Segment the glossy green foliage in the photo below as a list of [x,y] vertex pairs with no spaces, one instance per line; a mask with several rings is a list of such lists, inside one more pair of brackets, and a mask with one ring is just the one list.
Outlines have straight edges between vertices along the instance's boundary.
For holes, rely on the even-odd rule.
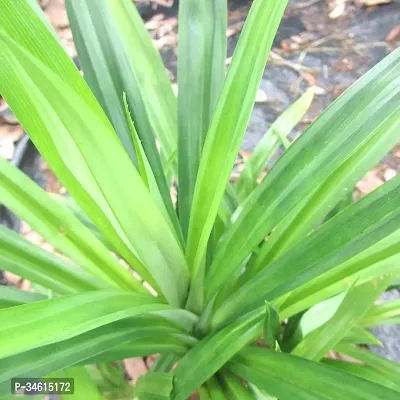
[[[31,282],[32,291],[0,286],[0,397],[9,393],[10,379],[16,376],[75,377],[77,399],[187,400],[196,391],[201,400],[288,400],[299,399],[392,400],[400,398],[399,365],[357,346],[383,344],[367,330],[370,326],[400,322],[400,305],[397,300],[375,305],[380,294],[397,283],[400,276],[400,177],[396,177],[355,203],[351,200],[354,186],[400,138],[400,49],[395,50],[344,93],[292,143],[287,137],[308,111],[315,91],[310,88],[272,124],[235,183],[229,180],[247,126],[273,41],[288,0],[254,0],[229,67],[225,72],[227,13],[227,0],[181,0],[179,5],[178,94],[174,93],[161,58],[131,0],[66,0],[66,7],[83,71],[83,78],[69,58],[34,0],[0,0],[0,91],[45,160],[68,191],[68,197],[49,195],[10,163],[0,158],[0,201],[52,245],[55,252],[46,251],[4,227],[0,227],[0,267]],[[159,354],[150,371],[132,386],[125,379],[121,359]],[[326,358],[331,350],[353,358],[357,363]],[[270,168],[270,159],[280,145],[285,148],[282,157]]]

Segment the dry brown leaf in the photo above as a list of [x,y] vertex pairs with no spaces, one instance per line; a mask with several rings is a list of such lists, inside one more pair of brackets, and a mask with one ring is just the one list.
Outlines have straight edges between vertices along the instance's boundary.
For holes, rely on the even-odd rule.
[[252,153],[250,152],[245,151],[241,150],[240,149],[239,153],[242,158],[247,160],[251,158]]
[[155,355],[151,355],[147,357],[146,358],[145,363],[147,368],[150,369],[153,365],[156,360],[159,356],[160,355],[153,354]]
[[15,148],[15,143],[20,139],[21,139],[24,134],[23,128],[19,125],[11,125],[3,123],[0,123],[0,157],[11,160],[14,154]]
[[165,16],[161,13],[153,16],[150,20],[145,23],[145,26],[147,30],[152,31],[158,29],[162,24]]
[[125,369],[126,372],[129,377],[129,380],[133,382],[134,384],[138,379],[139,377],[147,373],[147,368],[143,358],[139,357],[134,358],[124,359],[123,361]]
[[389,168],[385,170],[383,176],[385,181],[388,181],[393,178],[397,175],[397,173],[394,169],[390,168]]
[[309,86],[311,87],[316,86],[317,81],[314,74],[308,72],[304,72],[302,76],[306,81],[308,85]]
[[266,94],[263,90],[259,89],[257,92],[256,97],[256,103],[264,103],[268,102],[268,98]]
[[361,192],[364,194],[367,194],[371,192],[383,184],[384,182],[382,179],[377,176],[375,171],[369,171],[363,179],[356,184],[356,188]]
[[0,144],[3,140],[7,139],[12,140],[10,141],[16,142],[21,139],[24,134],[24,132],[23,128],[19,125],[12,125],[5,123],[0,122]]
[[4,272],[7,281],[9,285],[14,286],[15,286],[21,281],[21,277],[19,277],[19,276],[7,271]]
[[395,41],[400,38],[400,25],[397,25],[393,28],[392,28],[388,35],[387,34],[386,41],[391,42]]
[[330,19],[336,19],[340,17],[345,13],[346,5],[346,0],[333,0],[330,5],[330,9],[329,16]]
[[34,244],[39,245],[41,246],[44,242],[44,239],[36,232],[31,230],[31,231],[23,235],[25,239]]
[[65,0],[50,0],[50,1],[45,10],[45,12],[50,22],[54,28],[62,29],[68,27],[69,23],[65,7]]
[[15,149],[15,145],[14,142],[8,139],[7,139],[0,142],[0,157],[5,158],[3,159],[11,160],[13,157]]
[[287,52],[291,50],[289,49],[291,49],[289,44],[288,44],[287,40],[282,40],[281,43],[281,48],[285,51]]
[[364,365],[363,362],[360,361],[356,359],[345,354],[340,353],[336,353],[338,358],[339,359],[345,361],[350,362],[355,364]]
[[231,38],[242,30],[244,23],[245,22],[242,21],[235,23],[228,27],[227,32],[226,34],[227,38]]

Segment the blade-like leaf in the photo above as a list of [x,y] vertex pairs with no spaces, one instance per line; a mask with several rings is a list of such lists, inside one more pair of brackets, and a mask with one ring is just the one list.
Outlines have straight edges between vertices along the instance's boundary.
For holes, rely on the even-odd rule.
[[240,176],[235,185],[236,193],[242,201],[256,188],[258,179],[262,172],[267,166],[268,162],[281,144],[280,137],[286,138],[288,135],[304,116],[307,112],[312,102],[314,95],[314,89],[310,88],[295,102],[277,118],[275,122],[270,127],[252,154],[250,159],[245,162],[243,171],[241,172]]
[[39,3],[35,0],[26,0],[27,2],[39,17],[43,23],[47,26],[48,29],[56,39],[57,40],[61,42],[57,34],[46,15],[43,11]]
[[400,299],[395,299],[397,300],[387,301],[380,304],[374,305],[361,322],[364,327],[368,327],[377,325],[392,324],[398,324],[400,320]]
[[179,11],[178,104],[178,158],[179,180],[178,203],[180,220],[185,238],[187,236],[191,206],[198,168],[205,138],[211,119],[225,76],[225,65],[227,41],[226,37],[227,21],[227,0],[186,0],[180,4]]
[[190,221],[187,248],[187,256],[189,267],[192,271],[192,275],[196,275],[205,254],[207,244],[236,157],[253,107],[256,94],[265,66],[272,43],[287,3],[287,0],[255,0],[248,16],[233,58],[208,131],[200,164],[196,184]]
[[132,159],[136,162],[134,146],[125,116],[122,99],[123,88],[122,79],[118,72],[118,60],[113,52],[113,48],[108,39],[112,34],[110,25],[102,23],[106,17],[104,14],[104,4],[106,0],[100,0],[95,3],[83,0],[78,2],[74,0],[66,0],[66,6],[67,12],[79,58],[84,74],[85,79],[113,125],[126,151]]
[[[124,247],[116,246],[116,251],[124,257],[146,279],[153,277],[149,282],[155,281],[169,302],[177,306],[183,304],[188,284],[188,272],[182,251],[167,222],[157,207],[135,168],[121,146],[112,128],[101,111],[97,112],[96,102],[92,98],[91,106],[55,74],[13,41],[5,37],[1,43],[2,53],[2,66],[0,74],[0,90],[33,139],[35,143],[61,180],[87,215],[98,224],[103,234],[114,244],[118,239],[114,237],[116,232]],[[111,164],[104,164],[105,157],[114,160]],[[30,112],[26,114],[26,104],[29,104]],[[130,184],[126,185],[126,176],[129,176]],[[147,269],[139,262],[136,253]],[[18,60],[13,54],[18,54]]]
[[151,371],[158,372],[169,372],[177,361],[177,358],[175,354],[161,354],[154,362],[152,366],[151,367]]
[[308,282],[291,292],[290,296],[285,300],[281,306],[281,312],[282,318],[287,318],[309,307],[337,294],[348,290],[354,284],[360,284],[365,281],[374,278],[390,273],[397,275],[400,271],[400,229],[393,233],[366,250],[324,274]]
[[386,387],[395,391],[400,392],[398,382],[398,376],[396,381],[387,376],[382,372],[372,368],[369,366],[362,365],[351,362],[347,362],[342,360],[330,359],[323,359],[321,362],[325,364],[338,369],[375,383]]
[[[80,265],[91,274],[103,281],[111,287],[116,286],[123,289],[143,290],[140,283],[133,278],[95,237],[73,216],[48,196],[42,189],[19,170],[1,157],[0,162],[0,200],[20,218],[26,222],[58,250]],[[15,254],[9,256],[13,258],[21,255]],[[10,239],[16,236],[11,234]],[[44,254],[38,250],[38,254]]]
[[45,296],[37,293],[27,292],[16,288],[4,286],[0,285],[0,308],[5,308],[12,307],[23,304],[29,303],[46,299]]
[[135,395],[134,399],[141,400],[169,400],[172,391],[173,385],[173,378],[172,374],[168,373],[158,372],[149,372],[146,374],[141,376],[138,380],[135,387]]
[[[227,399],[234,400],[256,400],[256,398],[251,391],[248,390],[243,384],[238,377],[228,370],[227,369],[218,375],[218,376],[224,389]],[[211,398],[214,399],[214,397]]]
[[2,17],[1,22],[1,30],[12,38],[60,77],[62,79],[67,82],[82,96],[90,102],[93,96],[91,92],[87,90],[87,86],[75,66],[73,62],[61,46],[59,39],[43,13],[34,0],[0,0],[0,8]]
[[143,147],[131,117],[125,93],[124,94],[124,104],[126,116],[135,147],[136,154],[138,159],[139,171],[143,181],[150,191],[155,201],[164,214],[165,218],[170,225],[172,231],[176,233],[177,240],[183,245],[183,238],[177,215],[173,206],[170,194],[167,187],[165,185],[166,193],[161,193],[146,154]]
[[204,386],[201,387],[205,387],[207,391],[210,400],[226,400],[226,397],[219,381],[215,375],[208,380]]
[[[6,357],[49,344],[68,339],[111,322],[132,316],[154,311],[171,310],[171,307],[161,303],[156,298],[149,295],[144,295],[113,292],[96,291],[47,300],[0,310],[0,318],[2,322],[0,329],[2,340],[0,344],[0,358]],[[51,325],[51,330],[47,329]]]
[[[164,319],[153,316],[140,316],[110,323],[71,338],[31,350],[0,360],[0,393],[6,393],[9,389],[9,380],[16,376],[43,376],[72,365],[88,363],[94,359],[105,361],[112,355],[117,360],[119,355],[125,348],[127,352],[121,358],[129,357],[131,349],[136,348],[139,356],[142,349],[141,339],[146,339],[153,343],[153,353],[160,349],[159,343],[168,344],[171,334],[182,332],[173,324]],[[185,342],[181,340],[181,347],[185,348]],[[146,346],[151,349],[150,345]]]
[[236,374],[276,397],[283,400],[289,399],[308,400],[336,400],[340,399],[353,400],[374,400],[378,399],[393,400],[398,399],[398,393],[383,386],[368,381],[325,365],[293,356],[284,353],[274,352],[259,348],[249,348],[242,351],[228,366]]
[[[169,160],[176,151],[177,135],[177,101],[161,58],[154,45],[148,33],[138,12],[130,0],[107,0],[107,8],[112,14],[114,23],[123,47],[124,55],[121,61],[126,62],[133,73],[137,84],[137,93],[132,93],[135,97],[139,97],[140,102],[144,105],[148,118],[153,129],[160,142],[161,150],[165,160]],[[134,101],[128,87],[125,88],[129,101]],[[134,123],[138,123],[136,117]],[[143,140],[139,128],[139,134]],[[135,107],[131,105],[133,111]]]
[[344,338],[365,314],[374,301],[380,296],[393,280],[393,278],[384,277],[380,280],[376,280],[351,288],[344,298],[339,307],[331,319],[322,326],[312,332],[301,341],[292,352],[293,355],[318,361],[330,350]]
[[400,375],[400,364],[398,363],[382,357],[372,352],[368,349],[364,349],[359,347],[346,344],[341,344],[336,346],[334,350],[339,353],[342,353],[362,362],[374,369],[380,371],[397,383],[397,390],[400,390],[400,386],[398,378]]
[[142,338],[126,344],[121,345],[84,361],[82,364],[90,364],[107,363],[134,357],[144,357],[156,354],[167,354],[165,353],[173,354],[177,357],[182,356],[188,351],[188,347],[184,344],[179,336],[175,335],[165,335],[162,337],[157,336]]
[[233,323],[227,326],[215,334],[208,336],[202,340],[188,352],[178,365],[174,372],[174,389],[172,397],[173,400],[184,400],[198,387],[216,372],[235,354],[246,345],[260,336],[265,312],[264,307],[240,318]]
[[340,343],[343,344],[348,344],[369,345],[373,345],[383,347],[382,342],[374,335],[369,331],[359,326],[355,326],[346,336]]
[[115,249],[113,249],[112,245],[108,242],[104,236],[99,230],[97,226],[91,220],[83,211],[72,197],[67,195],[61,195],[50,193],[50,197],[55,200],[65,208],[68,212],[72,214],[84,225],[92,232],[95,237],[99,240],[110,250],[115,252]]
[[273,349],[275,348],[275,344],[279,337],[280,329],[280,325],[279,316],[278,312],[276,308],[273,304],[266,302],[266,308],[264,324],[263,331],[264,341],[269,347]]
[[[138,170],[145,185],[150,190],[148,175],[150,166],[138,135],[132,119],[126,97],[126,93],[124,91],[123,95],[123,99],[125,115],[126,119],[128,123],[129,129],[133,142],[138,161]],[[150,168],[151,174],[152,176],[152,172]]]
[[68,395],[68,398],[75,400],[106,400],[107,398],[101,395],[99,389],[91,378],[90,374],[86,367],[72,367],[66,369],[61,373],[63,377],[68,378],[72,378],[74,381],[74,393]]
[[[279,229],[279,224],[283,224],[284,228],[282,232],[288,232],[290,239],[286,238],[282,250],[295,243],[298,238],[308,233],[335,205],[354,185],[400,138],[400,73],[400,50],[399,48],[365,75],[339,98],[332,106],[327,109],[278,161],[247,201],[237,220],[221,239],[211,266],[207,286],[209,290],[208,300],[215,293],[217,288],[231,276],[233,271],[241,268],[242,263],[276,226],[276,230],[264,245],[268,250]],[[257,255],[257,270],[264,268],[268,263],[267,252]]]
[[306,238],[245,284],[238,290],[234,292],[216,312],[213,318],[213,327],[218,326],[228,318],[262,304],[265,300],[270,301],[300,286],[313,278],[333,269],[357,254],[378,242],[398,229],[400,221],[400,176],[390,181],[344,210]]
[[92,290],[100,288],[106,288],[107,284],[85,272],[85,271],[53,254],[49,253],[38,246],[32,244],[21,237],[16,233],[0,225],[0,264],[2,268],[17,275],[48,288],[56,293],[63,294]]
[[[140,157],[137,153],[135,138],[131,133],[130,122],[126,115],[123,102],[122,93],[127,93],[135,123],[144,148],[166,208],[177,231],[180,235],[179,223],[171,199],[168,186],[166,182],[160,158],[149,119],[146,111],[144,102],[134,70],[139,62],[139,57],[135,57],[134,63],[131,65],[130,55],[124,43],[124,37],[119,35],[118,26],[112,11],[112,4],[107,0],[100,0],[95,2],[88,0],[68,0],[66,4],[77,49],[87,81],[108,115],[126,148],[135,148],[136,156]],[[146,58],[145,53],[132,53],[141,54],[141,58]],[[159,91],[158,96],[168,95]],[[139,17],[137,23],[143,25]],[[137,25],[135,29],[144,29]],[[152,46],[151,42],[144,45]]]

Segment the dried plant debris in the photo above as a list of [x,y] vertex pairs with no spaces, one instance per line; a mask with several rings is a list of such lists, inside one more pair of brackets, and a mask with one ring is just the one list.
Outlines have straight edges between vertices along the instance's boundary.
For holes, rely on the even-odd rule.
[[356,4],[360,5],[361,6],[367,6],[365,7],[387,4],[392,2],[392,0],[356,0]]
[[23,128],[19,125],[13,125],[0,121],[0,157],[10,160],[13,158],[16,143],[23,137],[24,133]]
[[129,381],[135,384],[139,377],[147,373],[148,369],[144,360],[142,357],[137,357],[133,358],[125,359],[123,362],[126,374],[128,375]]
[[69,27],[69,23],[65,7],[65,0],[50,0],[46,6],[45,12],[50,22],[55,29],[61,29]]

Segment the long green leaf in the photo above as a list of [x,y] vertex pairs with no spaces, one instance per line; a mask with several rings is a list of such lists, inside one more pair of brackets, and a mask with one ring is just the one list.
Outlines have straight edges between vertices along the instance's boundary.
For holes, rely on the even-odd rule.
[[364,327],[368,327],[377,325],[390,324],[398,324],[400,320],[400,299],[389,301],[374,305],[361,322]]
[[371,367],[341,360],[331,359],[324,359],[320,362],[343,371],[354,375],[364,379],[386,387],[393,390],[399,392],[398,379],[394,380],[383,373],[382,372]]
[[231,400],[255,400],[256,398],[243,384],[238,377],[228,370],[226,368],[222,373],[218,374],[220,380],[226,394],[226,397]]
[[302,400],[374,400],[378,399],[393,400],[398,399],[398,393],[385,387],[325,365],[293,356],[283,353],[274,352],[259,348],[249,348],[242,351],[228,366],[236,374],[276,397],[283,400],[295,399]]
[[34,0],[0,0],[0,7],[2,18],[0,26],[2,31],[11,37],[43,63],[62,79],[67,82],[86,100],[90,102],[93,96],[92,93],[87,90],[87,86],[75,66],[72,60],[64,50],[61,45],[59,40],[53,29],[48,22],[45,15],[34,2]]
[[356,325],[346,336],[340,343],[342,344],[346,344],[369,345],[373,345],[383,347],[382,343],[376,336],[366,329],[365,329],[358,325]]
[[177,240],[183,245],[183,238],[177,215],[173,206],[170,194],[168,189],[165,184],[166,194],[163,194],[157,184],[157,180],[154,174],[137,132],[134,124],[131,118],[131,116],[125,93],[124,94],[124,104],[126,116],[135,147],[136,154],[138,159],[139,171],[143,181],[148,188],[160,210],[164,213],[165,218],[170,225],[171,229],[176,235]]
[[109,40],[112,34],[111,27],[104,23],[105,18],[103,5],[106,0],[101,0],[96,2],[68,0],[66,6],[68,17],[74,37],[74,42],[77,48],[85,79],[112,123],[125,149],[131,158],[136,162],[135,152],[133,143],[125,116],[122,99],[123,88],[122,79],[118,72],[118,60],[113,52],[113,47]]
[[[322,114],[276,163],[263,181],[247,200],[244,208],[235,222],[221,239],[207,280],[214,286],[209,295],[214,294],[217,288],[231,276],[233,271],[238,270],[249,255],[276,226],[276,231],[264,245],[265,249],[269,249],[278,233],[280,224],[285,228],[281,232],[288,232],[290,238],[285,239],[282,250],[290,247],[300,236],[308,233],[336,204],[354,185],[400,138],[400,84],[400,49],[397,49],[364,76],[341,96],[337,101]],[[266,251],[257,257],[258,271],[265,267],[271,259]]]
[[[160,343],[168,344],[171,334],[182,332],[173,324],[164,319],[153,316],[139,316],[111,323],[94,329],[74,337],[8,357],[0,360],[0,393],[8,392],[9,386],[9,380],[16,376],[44,376],[48,374],[76,364],[88,363],[95,358],[105,360],[112,354],[116,356],[124,350],[124,344],[129,345],[128,352],[123,357],[130,357],[129,350],[136,347],[139,353],[142,349],[140,340],[144,338],[149,339],[153,342],[153,352],[158,352]],[[184,348],[186,343],[182,342]]]
[[[2,340],[0,344],[0,358],[6,357],[49,344],[68,339],[111,322],[125,318],[153,311],[171,310],[171,307],[160,303],[156,298],[149,295],[99,291],[67,296],[50,300],[39,301],[33,303],[0,310],[0,318],[2,322],[0,329]],[[51,325],[51,330],[47,329]]]
[[[155,48],[138,12],[130,0],[106,0],[114,19],[114,22],[122,42],[125,56],[122,60],[127,60],[136,80],[138,91],[135,95],[144,106],[152,128],[159,139],[164,160],[168,160],[176,153],[177,133],[177,102],[160,55]],[[132,102],[130,90],[126,88],[128,100]],[[130,109],[134,110],[133,104]],[[139,122],[135,118],[135,123]]]
[[46,299],[47,298],[43,295],[36,293],[24,291],[16,288],[5,286],[0,286],[0,308],[4,308],[13,307],[18,305],[25,304]]
[[173,378],[172,374],[160,372],[149,372],[146,374],[141,376],[138,380],[135,389],[135,395],[134,399],[141,400],[169,400],[172,391],[173,385]]
[[[158,151],[154,138],[153,132],[134,70],[138,62],[138,57],[135,57],[135,62],[131,66],[130,54],[124,41],[129,37],[120,36],[117,22],[113,14],[111,3],[107,0],[102,0],[95,2],[88,0],[79,1],[75,0],[67,0],[66,5],[77,48],[83,67],[85,78],[102,105],[105,109],[118,133],[129,136],[123,143],[128,142],[126,147],[136,147],[134,140],[130,132],[130,121],[126,117],[122,95],[125,91],[131,106],[133,118],[158,186],[168,213],[179,235],[180,233],[179,223],[174,209]],[[158,96],[165,96],[161,91]],[[140,156],[135,148],[136,156]],[[143,51],[140,56],[145,58]],[[145,44],[152,46],[152,42]],[[136,22],[143,25],[140,20]]]
[[244,168],[236,182],[235,187],[237,194],[242,201],[257,187],[257,180],[263,171],[267,166],[268,161],[277,150],[281,143],[280,137],[286,138],[288,135],[304,116],[307,112],[312,102],[314,95],[314,89],[310,88],[286,110],[282,113],[270,127],[252,154],[250,159],[245,162]]
[[0,264],[2,268],[34,283],[39,284],[59,294],[67,294],[97,289],[100,288],[106,288],[107,284],[82,270],[75,265],[60,258],[27,241],[14,232],[0,225]]
[[335,268],[308,282],[291,292],[290,296],[285,300],[281,306],[281,314],[283,318],[287,318],[309,307],[337,294],[348,290],[354,284],[360,284],[367,280],[381,276],[391,272],[396,275],[400,272],[400,229],[393,233],[369,248],[353,257]]
[[364,349],[359,347],[346,344],[341,344],[336,346],[334,350],[340,353],[342,353],[362,362],[374,369],[380,371],[397,383],[397,387],[400,392],[400,386],[398,378],[400,375],[400,365],[399,363],[382,357],[374,353],[368,349]]
[[233,323],[227,326],[215,334],[206,337],[190,350],[181,361],[174,372],[174,389],[172,397],[173,400],[184,400],[198,387],[216,372],[235,354],[246,345],[257,338],[261,333],[265,310],[264,307],[240,318]]
[[[46,192],[19,170],[4,159],[0,159],[0,200],[23,220],[27,222],[32,228],[42,235],[45,240],[54,245],[56,249],[63,253],[96,277],[107,283],[110,287],[115,286],[125,289],[142,291],[140,282],[136,281],[119,263],[103,245],[72,215],[48,196]],[[19,257],[17,254],[10,257]],[[39,255],[44,253],[38,251]]]
[[256,94],[265,66],[272,43],[287,3],[287,0],[255,0],[248,16],[233,58],[208,131],[200,164],[194,193],[187,246],[187,259],[193,275],[196,276],[206,251],[207,244],[236,157],[253,107]]
[[191,208],[197,173],[204,142],[211,119],[225,76],[225,65],[227,41],[226,37],[227,21],[227,0],[186,0],[180,4],[179,13],[179,35],[178,84],[178,158],[179,180],[178,203],[180,220],[185,238],[187,235]]
[[110,250],[115,252],[111,244],[106,240],[105,236],[101,233],[96,225],[91,220],[83,211],[72,197],[68,195],[61,195],[50,193],[50,196],[65,208],[68,212],[72,214],[84,225],[91,231],[96,238],[100,241]]
[[62,372],[62,376],[68,378],[74,379],[74,393],[68,396],[69,399],[76,400],[106,400],[106,397],[102,396],[98,388],[95,383],[91,378],[90,374],[86,367],[72,367],[66,369]]
[[165,335],[162,337],[157,336],[142,338],[126,344],[121,345],[84,361],[82,364],[95,364],[107,362],[112,362],[125,359],[125,358],[140,357],[144,357],[156,354],[172,354],[177,357],[182,356],[188,351],[187,345],[183,343],[179,335]]
[[374,301],[381,295],[393,280],[393,278],[383,277],[383,279],[370,281],[362,285],[351,288],[344,298],[339,307],[331,319],[322,326],[312,332],[301,341],[292,352],[293,355],[318,361],[330,350],[344,338],[365,314]]
[[219,381],[216,376],[217,375],[214,375],[206,382],[207,383],[200,388],[206,388],[208,395],[210,400],[226,400],[226,397]]
[[60,42],[61,42],[57,34],[46,15],[42,9],[39,3],[35,0],[26,0],[27,2],[39,17],[43,23],[47,26],[48,29],[56,39]]
[[[101,230],[112,243],[116,242],[113,232],[117,231],[118,236],[129,249],[127,260],[142,275],[149,271],[144,278],[152,277],[151,282],[155,281],[169,302],[177,306],[183,303],[187,291],[188,279],[187,267],[182,251],[167,222],[157,207],[135,168],[124,151],[109,123],[101,111],[97,112],[96,101],[92,99],[93,109],[75,91],[36,59],[10,39],[4,38],[0,45],[4,50],[2,54],[2,67],[0,75],[0,90],[33,139],[44,156],[84,211],[101,226]],[[125,258],[126,248],[116,247],[116,251]],[[105,156],[113,160],[112,164],[104,164]],[[26,114],[26,104],[30,104],[30,112]],[[131,185],[125,184],[128,175]],[[145,266],[139,263],[136,253]],[[97,203],[92,210],[93,200]],[[17,87],[20,91],[15,97]],[[13,54],[18,54],[18,60]]]
[[237,313],[244,312],[258,305],[261,306],[265,300],[271,301],[302,285],[306,282],[334,268],[364,250],[378,242],[398,229],[400,221],[400,176],[393,179],[349,207],[330,220],[317,230],[308,236],[299,244],[295,246],[267,268],[263,270],[232,294],[213,316],[213,327],[217,326]]

